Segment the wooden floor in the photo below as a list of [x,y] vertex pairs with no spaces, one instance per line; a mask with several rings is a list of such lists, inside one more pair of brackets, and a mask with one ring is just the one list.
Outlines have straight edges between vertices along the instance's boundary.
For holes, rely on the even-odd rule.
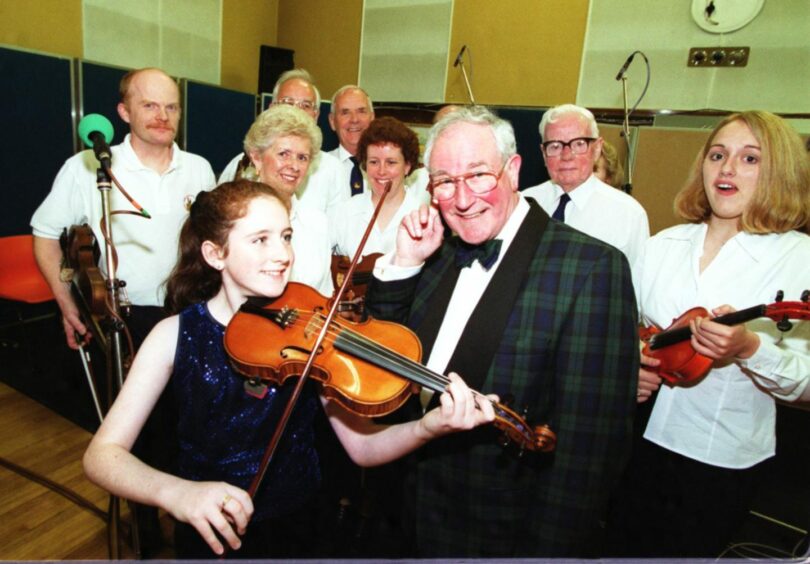
[[[86,559],[108,559],[106,523],[95,513],[78,505],[59,494],[4,467],[0,467],[0,560]],[[91,437],[89,433],[22,394],[0,382],[0,458],[48,478],[82,497],[106,513],[108,498],[107,494],[86,479],[81,468],[81,458]],[[132,551],[122,542],[121,557],[132,557]]]

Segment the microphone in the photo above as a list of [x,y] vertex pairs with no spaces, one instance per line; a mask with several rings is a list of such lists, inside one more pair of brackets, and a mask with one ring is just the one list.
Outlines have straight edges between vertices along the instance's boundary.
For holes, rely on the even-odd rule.
[[621,80],[625,73],[628,69],[633,60],[635,55],[639,51],[634,51],[627,59],[621,68],[616,76],[617,81]]
[[464,45],[463,45],[458,54],[455,60],[453,67],[456,67],[461,63],[462,57],[467,48],[466,44]]
[[78,132],[80,137],[85,144],[93,149],[95,155],[105,170],[111,168],[111,152],[108,144],[112,141],[114,134],[113,124],[105,117],[99,114],[89,114],[79,121]]

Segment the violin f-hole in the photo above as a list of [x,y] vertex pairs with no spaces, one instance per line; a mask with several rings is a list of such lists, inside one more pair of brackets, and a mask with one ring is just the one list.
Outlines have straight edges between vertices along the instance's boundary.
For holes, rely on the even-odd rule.
[[[297,359],[306,361],[310,354],[310,350],[292,345],[281,348],[280,354],[282,358],[286,360]],[[318,355],[323,354],[323,347],[319,347],[316,353]]]

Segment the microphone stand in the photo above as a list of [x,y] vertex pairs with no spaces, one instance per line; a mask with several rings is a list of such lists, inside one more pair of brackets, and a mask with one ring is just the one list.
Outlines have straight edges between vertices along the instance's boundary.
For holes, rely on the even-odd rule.
[[627,181],[622,188],[624,192],[631,195],[632,189],[632,169],[631,148],[629,124],[629,118],[630,112],[627,99],[627,77],[624,73],[621,77],[623,96],[623,117],[622,136],[624,137],[626,146],[626,161]]
[[469,99],[472,105],[476,104],[471,87],[471,85],[464,65],[464,61],[460,59],[459,63],[465,83]]
[[[105,246],[105,258],[107,275],[106,286],[108,306],[110,313],[105,329],[108,333],[108,346],[106,350],[108,397],[108,405],[112,404],[113,400],[123,385],[124,373],[122,354],[121,338],[124,327],[120,314],[119,289],[124,286],[124,282],[117,280],[111,219],[111,196],[112,182],[109,172],[103,165],[97,169],[97,187],[101,195],[102,209],[102,218]],[[120,498],[110,494],[109,505],[108,538],[108,552],[111,560],[120,559],[119,533],[120,525]],[[140,538],[135,514],[132,510],[131,528],[133,547],[136,557],[140,559]]]

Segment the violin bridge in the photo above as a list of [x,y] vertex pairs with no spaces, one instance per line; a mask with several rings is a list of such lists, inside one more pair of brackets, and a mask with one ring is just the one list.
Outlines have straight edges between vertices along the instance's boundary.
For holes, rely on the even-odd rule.
[[313,334],[317,334],[320,330],[323,325],[323,317],[320,315],[313,315],[308,322],[304,332],[307,339],[309,339]]

